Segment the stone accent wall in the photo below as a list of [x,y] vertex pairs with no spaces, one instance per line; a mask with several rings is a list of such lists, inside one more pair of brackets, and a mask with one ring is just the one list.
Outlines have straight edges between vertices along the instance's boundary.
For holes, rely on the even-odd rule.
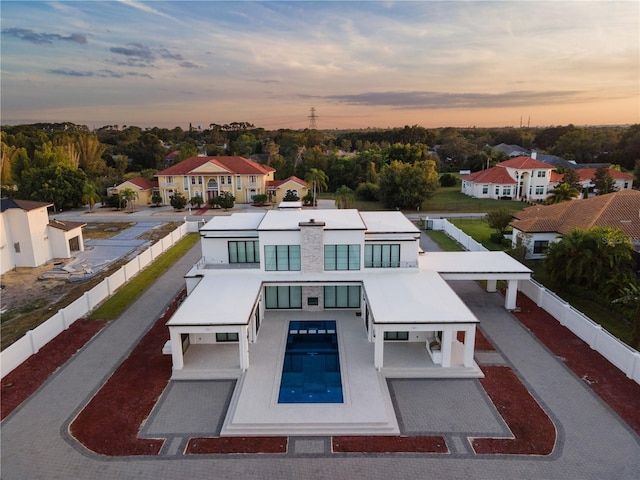
[[324,222],[316,222],[312,220],[308,222],[303,222],[299,224],[301,233],[301,271],[304,273],[318,273],[324,271]]
[[[313,311],[315,312],[324,310],[324,286],[315,285],[313,286],[302,286],[302,309],[305,311]],[[318,297],[318,306],[308,305],[308,297]]]

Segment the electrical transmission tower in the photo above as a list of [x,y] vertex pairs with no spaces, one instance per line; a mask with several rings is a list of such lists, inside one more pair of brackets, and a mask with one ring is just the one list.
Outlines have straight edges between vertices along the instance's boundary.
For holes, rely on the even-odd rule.
[[310,112],[311,112],[309,116],[308,115],[309,121],[309,129],[313,130],[317,129],[317,125],[316,121],[318,117],[315,112],[315,107],[311,107]]

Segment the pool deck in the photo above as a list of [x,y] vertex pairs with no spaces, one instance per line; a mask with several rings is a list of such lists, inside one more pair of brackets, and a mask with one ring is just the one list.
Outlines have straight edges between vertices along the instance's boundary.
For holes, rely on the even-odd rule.
[[[250,346],[251,366],[237,383],[221,433],[222,436],[272,435],[400,434],[399,428],[385,379],[373,366],[373,344],[367,340],[363,322],[353,312],[283,313],[270,313],[261,326],[258,341]],[[336,320],[341,367],[344,402],[337,404],[278,404],[279,387],[287,339],[289,320]]]

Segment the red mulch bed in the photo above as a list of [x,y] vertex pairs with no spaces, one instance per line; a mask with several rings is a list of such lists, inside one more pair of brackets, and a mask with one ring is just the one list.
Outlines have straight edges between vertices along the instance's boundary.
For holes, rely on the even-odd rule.
[[106,321],[92,321],[85,319],[78,319],[65,330],[45,345],[37,352],[3,378],[1,386],[1,396],[2,400],[0,411],[0,420],[4,419],[39,388],[48,378],[64,364],[106,325]]
[[286,453],[288,441],[288,437],[212,437],[208,438],[191,438],[188,443],[186,450],[186,454],[227,454],[236,453],[240,454],[259,453]]
[[530,455],[548,455],[552,453],[556,440],[556,430],[554,424],[510,368],[498,366],[487,366],[482,368],[485,376],[480,382],[510,429],[515,438],[475,438],[472,443],[472,447],[477,454],[507,454]]
[[549,314],[524,295],[519,292],[517,301],[521,311],[513,314],[548,348],[563,360],[565,364],[613,409],[634,431],[640,435],[640,385],[628,377],[599,353],[591,348]]
[[332,437],[332,451],[335,453],[449,453],[444,437],[438,436],[343,436]]
[[[475,343],[475,351],[493,351],[496,349],[493,345],[484,335],[482,331],[478,328],[476,328]],[[464,343],[465,335],[465,331],[459,331],[457,334],[457,341]]]
[[166,323],[177,308],[180,300],[187,291],[183,291],[172,303],[168,309],[155,323],[134,349],[127,359],[120,365],[109,379],[79,414],[70,426],[70,432],[80,443],[90,450],[102,455],[157,455],[165,441],[161,439],[138,439],[137,434],[142,423],[148,416],[167,384],[171,374],[171,356],[161,354],[162,349],[169,336]]

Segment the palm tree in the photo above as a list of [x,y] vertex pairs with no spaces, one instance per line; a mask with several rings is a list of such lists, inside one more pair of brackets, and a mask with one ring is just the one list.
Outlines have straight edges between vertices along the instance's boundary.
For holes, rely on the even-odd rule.
[[123,189],[118,194],[127,201],[127,208],[131,214],[135,209],[135,202],[138,198],[138,193],[134,190],[128,187]]
[[91,212],[94,205],[95,205],[96,201],[100,199],[99,195],[97,194],[96,187],[91,183],[86,183],[83,187],[82,202],[89,205],[90,211]]
[[554,204],[559,203],[570,200],[579,196],[580,192],[579,190],[568,183],[562,182],[549,192],[552,194],[547,198],[546,203],[550,204]]
[[343,185],[335,191],[335,203],[338,209],[347,209],[352,207],[355,196],[354,191],[350,188],[344,185]]
[[321,192],[327,189],[327,184],[328,178],[325,172],[321,170],[315,168],[311,168],[307,175],[305,179],[307,182],[312,184],[313,200],[313,206],[316,207],[316,192]]

